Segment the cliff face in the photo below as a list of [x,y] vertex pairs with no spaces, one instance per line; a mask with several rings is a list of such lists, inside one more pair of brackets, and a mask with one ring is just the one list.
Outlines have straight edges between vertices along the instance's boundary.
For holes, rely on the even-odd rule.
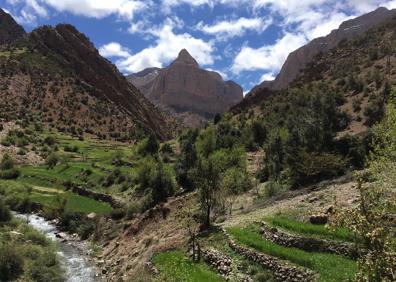
[[15,22],[15,20],[7,13],[1,9],[0,10],[0,45],[13,42],[14,41],[24,36],[25,32],[23,28]]
[[[102,137],[112,137],[118,139],[129,140],[138,138],[150,131],[162,139],[170,138],[175,133],[173,119],[169,118],[160,111],[150,102],[132,85],[125,78],[114,65],[100,55],[98,51],[86,36],[81,33],[73,26],[62,24],[55,27],[47,26],[41,27],[33,31],[16,47],[11,45],[7,48],[16,55],[10,60],[4,57],[0,59],[1,80],[7,87],[2,90],[4,95],[0,95],[0,103],[8,107],[2,107],[2,115],[8,117],[15,115],[40,116],[41,120],[60,130],[76,134],[90,133]],[[20,52],[13,52],[18,47]]]
[[243,90],[239,85],[231,81],[224,81],[218,73],[201,69],[195,59],[189,54],[187,50],[182,50],[179,54],[178,58],[166,68],[162,69],[149,69],[134,75],[128,77],[128,80],[139,88],[151,101],[176,113],[184,122],[188,126],[194,127],[199,125],[202,121],[212,119],[215,114],[224,112],[243,99]]
[[342,40],[354,38],[353,37],[364,33],[374,26],[379,24],[388,18],[396,14],[396,10],[389,10],[385,8],[378,8],[377,10],[342,23],[338,29],[332,31],[329,35],[315,39],[306,45],[289,54],[289,55],[280,72],[274,81],[267,81],[262,83],[252,91],[265,87],[278,90],[287,88],[292,81],[296,78],[301,70],[318,54],[327,52],[338,45]]

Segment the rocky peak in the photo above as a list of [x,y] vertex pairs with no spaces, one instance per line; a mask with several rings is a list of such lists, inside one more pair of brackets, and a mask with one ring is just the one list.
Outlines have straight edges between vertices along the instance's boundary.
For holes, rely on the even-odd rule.
[[186,49],[182,49],[179,53],[177,58],[176,59],[172,64],[182,64],[191,66],[196,67],[198,68],[199,66],[197,62],[189,53]]
[[24,36],[25,32],[23,28],[19,25],[16,22],[10,15],[0,8],[0,45],[3,44],[10,43]]

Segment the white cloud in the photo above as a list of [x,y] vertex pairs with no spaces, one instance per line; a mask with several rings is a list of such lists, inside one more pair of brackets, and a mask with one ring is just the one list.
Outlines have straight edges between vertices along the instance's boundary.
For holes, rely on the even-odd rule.
[[276,78],[274,74],[270,72],[269,73],[265,73],[265,74],[261,76],[260,81],[258,83],[262,82],[263,81],[272,81]]
[[302,46],[307,42],[305,36],[302,34],[297,34],[286,33],[283,38],[279,39],[274,45],[267,45],[257,49],[251,48],[247,46],[244,46],[236,57],[233,64],[232,69],[233,73],[237,74],[243,71],[265,70],[269,71],[273,73],[279,71],[282,65],[286,59],[289,53]]
[[[148,67],[163,67],[163,66],[176,58],[180,50],[184,48],[188,50],[193,57],[202,65],[210,65],[214,63],[214,55],[213,57],[214,48],[212,42],[206,42],[200,39],[194,37],[187,33],[176,34],[173,30],[176,24],[173,20],[167,20],[165,24],[157,29],[150,30],[150,33],[156,38],[154,44],[143,50],[135,54],[131,54],[127,57],[121,55],[122,58],[117,61],[117,66],[123,71],[130,73],[137,72]],[[112,50],[125,51],[127,49],[116,43],[112,43]],[[108,45],[104,45],[101,49],[105,50]],[[124,51],[119,53],[125,55]],[[115,55],[114,51],[111,55]]]
[[[110,0],[61,0],[63,1],[55,0],[7,0],[7,3],[14,7],[18,7],[19,10],[16,14],[16,18],[19,22],[32,24],[36,22],[38,18],[43,18],[48,17],[49,13],[48,12],[49,6],[59,12],[68,12],[75,15],[97,18],[103,18],[112,15],[116,15],[121,18],[127,20],[132,20],[135,14],[136,13],[150,7],[152,3],[151,0]],[[21,9],[18,5],[21,5]]]
[[128,49],[120,45],[120,44],[116,42],[112,42],[103,46],[99,49],[100,54],[105,57],[117,57],[126,58],[130,56],[131,56]]
[[41,0],[58,11],[63,12],[69,12],[75,15],[79,15],[88,17],[101,18],[109,16],[115,14],[121,17],[129,20],[133,18],[134,14],[139,11],[143,10],[150,5],[151,1],[123,0],[61,0],[63,1],[55,0]]
[[226,21],[220,21],[212,25],[206,25],[202,22],[198,23],[196,28],[201,31],[207,34],[214,35],[220,39],[224,40],[229,38],[238,36],[242,36],[249,30],[253,30],[259,33],[264,31],[272,23],[272,19],[264,20],[261,18],[248,18],[242,17],[236,20]]

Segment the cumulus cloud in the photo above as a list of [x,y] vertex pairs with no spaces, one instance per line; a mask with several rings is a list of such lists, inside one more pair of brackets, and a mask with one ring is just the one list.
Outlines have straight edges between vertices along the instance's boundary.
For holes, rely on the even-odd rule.
[[297,34],[287,33],[273,45],[267,45],[260,48],[256,49],[246,46],[244,46],[236,57],[234,61],[233,65],[231,69],[233,73],[238,74],[243,71],[265,70],[273,73],[279,71],[288,54],[303,45],[307,42],[305,36],[302,34]]
[[128,49],[120,45],[120,44],[116,42],[112,42],[102,46],[99,50],[100,54],[105,57],[117,57],[126,58],[130,56],[131,56]]
[[214,35],[218,38],[223,40],[238,36],[242,36],[249,30],[255,31],[259,33],[264,31],[267,27],[271,25],[272,19],[265,20],[261,18],[248,18],[242,17],[235,20],[228,21],[224,20],[225,21],[220,21],[212,25],[207,25],[202,22],[198,23],[196,28],[201,31],[207,34]]
[[188,50],[193,57],[202,65],[212,65],[214,62],[214,47],[212,42],[206,42],[201,39],[196,38],[187,33],[175,33],[174,28],[176,24],[173,20],[168,20],[160,28],[150,30],[150,33],[156,38],[155,43],[140,52],[126,56],[126,48],[114,42],[106,45],[101,48],[102,51],[111,51],[107,53],[116,56],[117,50],[120,58],[116,63],[121,70],[130,73],[134,73],[149,67],[163,67],[163,66],[176,58],[180,50],[184,48]]
[[112,1],[104,0],[61,0],[63,1],[55,0],[7,0],[7,3],[13,6],[21,7],[16,15],[16,19],[23,23],[35,23],[38,18],[48,17],[48,9],[51,8],[59,12],[67,12],[76,15],[95,18],[103,18],[112,15],[116,15],[121,18],[127,20],[132,20],[135,14],[140,11],[146,9],[152,5],[151,0],[110,0]]

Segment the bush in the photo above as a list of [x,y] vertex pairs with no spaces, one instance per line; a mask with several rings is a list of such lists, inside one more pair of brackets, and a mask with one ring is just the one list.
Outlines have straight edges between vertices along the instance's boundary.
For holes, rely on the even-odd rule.
[[58,164],[59,160],[58,156],[54,153],[52,153],[47,157],[46,162],[47,167],[48,165],[48,169],[52,169]]
[[110,216],[111,216],[111,218],[115,220],[119,220],[125,217],[126,213],[126,210],[123,208],[116,208],[118,209],[113,209]]
[[6,170],[13,169],[15,164],[14,160],[7,154],[5,154],[2,159],[1,163],[0,164],[0,169],[2,170]]
[[23,259],[14,246],[6,244],[2,244],[4,245],[0,245],[0,281],[12,281],[17,279],[23,272]]
[[0,171],[0,177],[1,179],[5,179],[9,180],[18,178],[20,174],[20,171],[17,169],[14,168],[12,169]]
[[3,223],[8,222],[11,218],[11,214],[9,209],[5,204],[3,200],[0,200],[0,223]]
[[143,155],[144,156],[149,155],[153,155],[157,153],[158,153],[159,147],[159,143],[155,135],[151,134],[149,137],[140,142],[138,149],[139,154]]

